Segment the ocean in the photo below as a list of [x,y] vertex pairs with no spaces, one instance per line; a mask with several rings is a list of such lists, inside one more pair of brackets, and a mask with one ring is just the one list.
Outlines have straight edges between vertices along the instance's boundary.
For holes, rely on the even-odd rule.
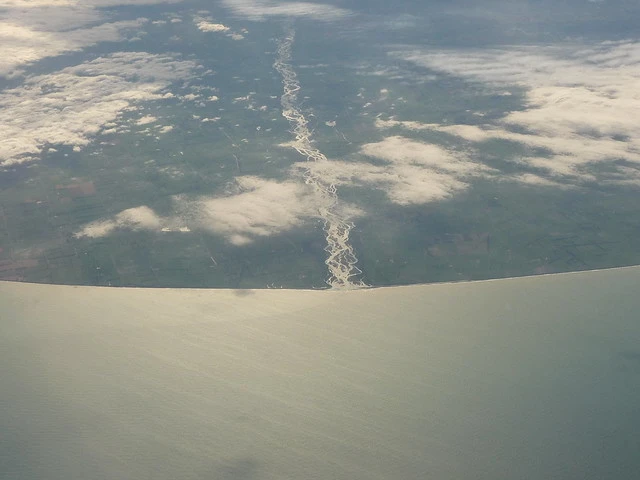
[[640,479],[640,320],[640,267],[620,269],[476,282],[337,291],[271,290],[194,290],[109,288],[0,283],[0,478],[16,480],[101,479],[393,479],[476,480],[575,479]]

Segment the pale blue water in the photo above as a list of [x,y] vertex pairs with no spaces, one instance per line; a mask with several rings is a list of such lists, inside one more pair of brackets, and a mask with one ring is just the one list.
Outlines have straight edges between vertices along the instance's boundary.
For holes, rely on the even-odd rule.
[[549,479],[572,480],[633,479],[640,475],[639,438],[640,361],[637,287],[640,268],[466,284],[407,287],[350,292],[224,291],[93,289],[0,283],[0,478],[16,480],[117,479],[404,479],[471,480]]

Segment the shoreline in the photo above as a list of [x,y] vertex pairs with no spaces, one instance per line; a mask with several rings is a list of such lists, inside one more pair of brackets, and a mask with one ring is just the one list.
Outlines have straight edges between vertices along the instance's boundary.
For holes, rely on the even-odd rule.
[[150,287],[128,286],[83,285],[27,282],[0,280],[0,288],[4,285],[18,285],[64,287],[76,289],[87,289],[156,291],[215,292],[284,292],[340,293],[369,292],[373,291],[406,288],[477,284],[481,283],[507,281],[522,279],[535,279],[539,278],[585,274],[600,272],[611,272],[621,270],[640,269],[640,264],[634,265],[562,272],[506,277],[492,278],[477,280],[467,280],[425,283],[359,287],[351,288],[326,288],[322,289],[304,288],[299,289],[285,288],[217,288],[195,287]]

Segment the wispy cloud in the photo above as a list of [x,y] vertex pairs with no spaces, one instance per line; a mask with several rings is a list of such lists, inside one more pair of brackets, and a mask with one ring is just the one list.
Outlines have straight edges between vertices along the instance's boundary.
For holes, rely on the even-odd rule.
[[380,141],[362,146],[360,152],[362,156],[377,160],[376,163],[361,161],[320,161],[296,164],[294,168],[309,169],[329,183],[340,186],[357,185],[376,188],[384,191],[391,202],[399,205],[422,204],[444,199],[466,189],[469,185],[468,180],[474,177],[490,175],[491,169],[468,158],[464,152],[458,151],[453,152],[437,145],[430,144],[399,136],[391,136]]
[[0,0],[0,8],[19,8],[23,9],[28,8],[57,7],[83,6],[90,7],[109,7],[123,5],[149,5],[167,3],[179,3],[183,0]]
[[304,218],[316,215],[317,211],[312,190],[302,183],[291,181],[279,182],[250,176],[236,178],[236,193],[225,197],[204,197],[194,200],[178,198],[176,204],[178,216],[186,221],[190,226],[224,236],[232,243],[238,245],[249,243],[256,237],[267,236],[285,231],[301,224]]
[[3,133],[0,143],[0,167],[36,159],[46,144],[63,144],[81,146],[88,144],[101,127],[117,118],[118,114],[126,108],[137,102],[160,98],[160,91],[176,80],[190,77],[196,65],[193,61],[180,61],[171,56],[153,55],[141,52],[123,52],[99,58],[91,62],[67,68],[52,74],[32,77],[19,87],[0,93],[0,129]]
[[109,22],[110,14],[107,7],[122,5],[148,5],[162,3],[177,3],[182,0],[0,0],[0,76],[10,76],[20,74],[22,67],[41,59],[79,50],[103,42],[118,42],[139,30],[146,20]]
[[223,4],[234,12],[234,13],[255,21],[263,20],[268,17],[278,16],[287,17],[305,17],[323,21],[333,21],[351,15],[352,11],[326,4],[306,2],[280,2],[273,0],[223,0]]
[[[401,57],[419,65],[487,84],[488,88],[504,89],[508,84],[526,88],[526,104],[523,110],[507,113],[498,123],[482,125],[432,125],[406,124],[407,129],[425,128],[437,130],[461,137],[470,142],[480,142],[497,137],[529,146],[531,153],[520,159],[524,164],[541,169],[553,177],[563,177],[566,182],[592,181],[597,178],[592,166],[597,163],[608,162],[613,169],[620,160],[640,165],[640,136],[637,129],[637,113],[640,109],[640,42],[606,42],[595,46],[535,47],[497,50],[429,52],[415,51],[398,53]],[[625,173],[640,180],[640,170]]]
[[12,76],[18,74],[20,67],[47,57],[56,56],[66,52],[77,51],[95,44],[108,41],[113,42],[121,40],[128,31],[136,31],[144,24],[144,20],[135,20],[101,24],[101,25],[89,28],[82,28],[61,32],[41,31],[28,26],[7,22],[0,21],[0,76]]
[[232,244],[240,246],[253,242],[256,238],[269,236],[284,232],[302,224],[305,218],[317,217],[318,213],[317,203],[313,190],[302,182],[290,181],[279,182],[252,176],[245,176],[236,178],[233,192],[225,196],[190,198],[179,196],[174,199],[174,213],[166,217],[160,217],[148,207],[144,206],[128,209],[110,218],[98,220],[83,227],[75,236],[100,237],[111,234],[119,229],[161,231],[192,230],[206,231],[223,237]]

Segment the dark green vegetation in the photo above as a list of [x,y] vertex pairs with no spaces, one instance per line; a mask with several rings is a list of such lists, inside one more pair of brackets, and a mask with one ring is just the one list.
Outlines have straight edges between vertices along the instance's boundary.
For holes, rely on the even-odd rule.
[[[38,161],[0,171],[0,279],[89,285],[256,288],[274,287],[323,288],[326,274],[322,220],[307,217],[283,233],[254,238],[252,243],[236,247],[214,229],[191,227],[189,232],[117,228],[99,239],[76,235],[89,223],[108,220],[124,210],[145,206],[165,219],[175,214],[177,196],[189,200],[224,197],[234,191],[236,178],[249,175],[277,181],[303,181],[290,167],[304,158],[282,144],[293,140],[281,112],[282,82],[272,67],[277,41],[291,21],[244,22],[220,8],[211,15],[237,32],[249,27],[240,42],[224,35],[200,32],[193,23],[194,9],[162,6],[155,9],[121,9],[115,20],[176,13],[183,22],[145,25],[146,33],[136,42],[98,44],[82,52],[40,61],[30,71],[39,75],[116,51],[171,52],[202,65],[194,77],[164,90],[175,97],[140,104],[137,112],[124,112],[114,124],[125,130],[100,132],[91,144],[78,151],[56,144]],[[522,185],[505,177],[537,172],[518,161],[527,148],[505,140],[490,140],[473,146],[472,160],[496,170],[494,177],[469,180],[469,187],[447,199],[420,205],[398,206],[390,202],[383,189],[360,185],[339,187],[339,199],[363,210],[350,236],[366,283],[374,286],[494,278],[640,264],[640,208],[635,187],[616,187],[595,182],[576,188]],[[505,96],[481,84],[410,65],[392,55],[397,32],[366,21],[360,28],[338,22],[330,25],[300,20],[292,58],[302,87],[299,97],[317,148],[330,159],[379,164],[383,161],[362,158],[361,147],[393,134],[463,152],[471,147],[459,138],[438,131],[376,128],[375,118],[396,118],[424,123],[475,125],[500,120],[506,113],[527,109],[524,89],[511,87]],[[404,40],[421,38],[417,26],[406,30]],[[135,121],[148,114],[157,118],[157,122],[139,125]],[[404,18],[405,26],[417,20]],[[161,126],[173,128],[160,134]]]

